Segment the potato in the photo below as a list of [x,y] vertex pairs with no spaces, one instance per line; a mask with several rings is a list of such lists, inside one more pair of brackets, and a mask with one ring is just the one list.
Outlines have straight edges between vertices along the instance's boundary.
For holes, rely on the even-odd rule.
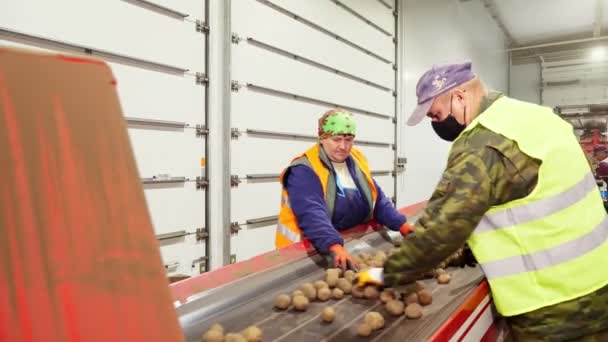
[[283,310],[287,309],[290,306],[291,302],[291,298],[289,295],[283,294],[279,294],[281,295],[276,296],[274,302],[274,307],[278,309]]
[[306,297],[311,301],[316,299],[317,291],[313,284],[309,283],[304,283],[300,288],[304,295]]
[[322,312],[322,320],[326,322],[331,322],[334,320],[335,316],[335,312],[333,308],[331,307],[326,307]]
[[351,293],[352,289],[352,285],[351,282],[344,278],[340,278],[337,282],[337,287],[341,289],[345,294],[347,294]]
[[240,333],[247,341],[248,342],[261,342],[262,340],[262,331],[257,326],[253,325],[248,327]]
[[408,305],[405,309],[405,314],[407,318],[412,319],[418,319],[423,316],[422,315],[422,307],[417,303],[413,303]]
[[325,281],[319,280],[314,282],[314,287],[318,290],[322,288],[327,288],[329,287],[327,283]]
[[379,294],[377,288],[374,286],[366,286],[364,290],[364,294],[365,298],[370,299],[374,299],[378,298]]
[[384,290],[384,291],[380,293],[380,300],[384,303],[386,303],[390,301],[390,300],[394,300],[398,298],[397,297],[396,293],[392,290]]
[[304,296],[304,294],[301,290],[297,289],[298,290],[294,290],[292,293],[292,297],[294,297],[298,295],[300,295]]
[[223,334],[224,333],[224,329],[219,323],[215,323],[208,329],[211,330],[215,330],[219,331]]
[[346,270],[348,271],[344,272],[344,278],[350,283],[352,283],[356,277],[356,273],[352,270]]
[[296,296],[293,298],[293,302],[294,308],[298,311],[306,311],[309,305],[309,301],[307,297],[303,296]]
[[385,307],[386,309],[391,315],[398,316],[403,315],[405,306],[403,302],[396,300],[391,300],[386,303]]
[[317,294],[317,298],[321,301],[326,301],[330,298],[332,294],[330,289],[328,288],[322,288],[318,290]]
[[365,292],[364,294],[365,287],[353,286],[351,291],[351,295],[355,298],[364,298],[365,296]]
[[432,293],[431,291],[427,289],[424,289],[418,292],[418,303],[424,306],[429,305],[432,303]]
[[416,292],[412,292],[407,296],[405,300],[405,304],[408,305],[413,303],[417,303],[419,302],[419,298],[417,293]]
[[368,313],[367,313],[364,318],[364,322],[368,324],[374,331],[383,328],[385,323],[384,317],[378,312],[373,311]]
[[335,299],[342,299],[344,296],[344,291],[339,288],[334,288],[332,291],[332,297]]
[[451,278],[451,277],[449,274],[445,273],[446,274],[442,274],[437,277],[437,283],[440,284],[447,284],[450,282]]
[[222,331],[210,329],[203,336],[202,341],[205,342],[223,342],[224,340],[224,335]]

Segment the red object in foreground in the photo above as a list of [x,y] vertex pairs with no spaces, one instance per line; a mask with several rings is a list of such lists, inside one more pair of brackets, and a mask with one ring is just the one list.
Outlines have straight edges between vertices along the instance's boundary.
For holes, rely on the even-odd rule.
[[114,78],[108,66],[99,61],[0,48],[0,177],[3,181],[0,194],[0,341],[179,341],[183,338],[171,300],[164,271],[115,88],[112,84]]

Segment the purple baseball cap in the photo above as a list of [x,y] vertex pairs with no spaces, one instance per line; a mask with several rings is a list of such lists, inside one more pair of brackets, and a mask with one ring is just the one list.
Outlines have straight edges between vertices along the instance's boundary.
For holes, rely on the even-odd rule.
[[471,62],[457,64],[450,64],[438,66],[434,66],[422,75],[417,84],[416,89],[417,100],[418,105],[407,121],[407,125],[413,126],[418,124],[427,114],[433,102],[434,98],[444,93],[457,86],[473,79],[475,76],[471,69]]

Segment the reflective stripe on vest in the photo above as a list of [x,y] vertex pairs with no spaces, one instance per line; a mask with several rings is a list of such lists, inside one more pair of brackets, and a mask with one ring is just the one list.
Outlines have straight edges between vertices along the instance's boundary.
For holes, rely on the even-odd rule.
[[510,276],[526,272],[531,272],[558,265],[574,259],[594,250],[606,242],[608,235],[608,216],[603,221],[590,232],[577,239],[569,241],[560,245],[533,253],[524,255],[516,256],[485,263],[480,264],[488,280],[497,278]]
[[499,229],[508,227],[514,224],[520,224],[540,219],[570,206],[582,199],[591,191],[597,191],[597,186],[593,174],[589,173],[579,182],[566,191],[550,197],[522,206],[517,207],[507,210],[497,212],[484,216],[475,230],[475,233],[480,233],[486,231]]
[[300,241],[301,241],[301,235],[298,234],[292,231],[288,228],[279,222],[277,224],[277,231],[290,241],[292,243],[296,243]]

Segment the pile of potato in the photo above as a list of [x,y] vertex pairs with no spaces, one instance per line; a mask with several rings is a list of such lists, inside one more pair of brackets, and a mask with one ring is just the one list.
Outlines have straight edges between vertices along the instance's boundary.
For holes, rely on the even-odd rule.
[[[353,298],[363,298],[371,300],[380,300],[389,314],[395,316],[405,315],[409,319],[420,319],[423,314],[423,307],[432,304],[432,294],[430,290],[425,288],[423,283],[417,282],[407,290],[401,293],[389,288],[381,292],[376,286],[369,285],[360,287],[355,284],[357,274],[351,270],[344,271],[336,268],[327,270],[323,280],[318,280],[313,283],[305,283],[290,294],[278,294],[274,300],[274,307],[279,310],[286,310],[290,308],[296,311],[306,311],[312,301],[326,302],[331,298],[339,300],[350,294]],[[261,341],[262,331],[255,326],[250,326],[239,334],[224,334],[220,326],[215,324],[203,336],[203,341],[209,342],[218,341],[245,341],[250,342]],[[361,253],[353,257],[359,264],[361,271],[373,267],[382,267],[392,252],[377,251],[373,253]],[[357,334],[361,336],[369,336],[372,332],[384,327],[384,317],[379,312],[368,312],[357,328]],[[421,277],[435,277],[438,284],[448,284],[451,276],[443,269],[447,266],[456,263],[462,256],[461,250],[440,264],[437,268]],[[336,313],[333,307],[325,307],[320,316],[322,321],[329,324],[334,320]]]

